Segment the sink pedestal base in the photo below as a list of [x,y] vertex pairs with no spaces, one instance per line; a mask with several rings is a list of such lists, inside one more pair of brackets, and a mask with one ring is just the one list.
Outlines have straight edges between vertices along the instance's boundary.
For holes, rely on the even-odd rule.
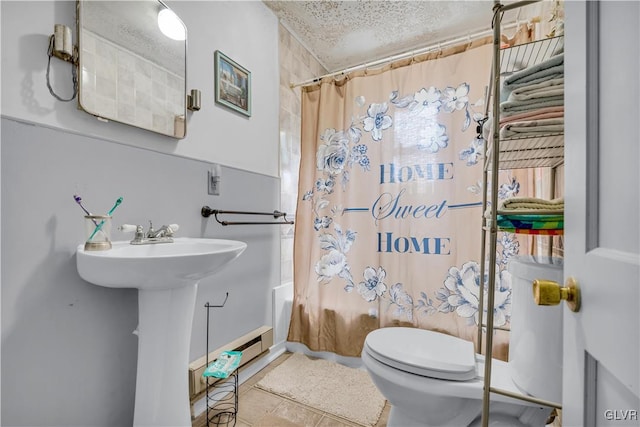
[[181,427],[191,427],[191,419],[188,383],[188,371],[191,333],[197,289],[197,283],[183,287],[160,290],[139,290],[139,317],[138,336],[139,340],[134,418],[134,427],[158,427],[162,426]]

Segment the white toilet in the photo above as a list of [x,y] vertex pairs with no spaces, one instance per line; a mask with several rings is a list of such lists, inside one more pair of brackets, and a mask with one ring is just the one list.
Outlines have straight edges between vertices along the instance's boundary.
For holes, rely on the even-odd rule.
[[[482,410],[484,356],[474,353],[474,343],[440,333],[416,328],[390,327],[376,330],[368,334],[362,352],[362,360],[373,381],[392,406],[387,426],[394,427],[443,426],[480,426]],[[562,260],[545,257],[515,257],[510,260],[508,269],[512,276],[512,308],[509,363],[493,359],[491,385],[496,388],[530,395],[557,403],[561,403],[562,369],[562,311],[560,306],[543,307],[534,305],[531,282],[536,279],[552,280],[561,283],[563,278]],[[552,409],[491,392],[490,426],[544,426]]]

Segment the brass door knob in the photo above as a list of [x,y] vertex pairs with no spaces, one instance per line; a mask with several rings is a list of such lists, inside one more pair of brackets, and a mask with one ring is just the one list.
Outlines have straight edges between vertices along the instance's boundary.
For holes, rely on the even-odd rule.
[[566,280],[565,287],[563,287],[558,283],[553,281],[537,279],[533,281],[533,293],[534,299],[537,305],[557,305],[563,300],[565,300],[570,309],[574,312],[578,312],[580,308],[580,292],[578,284],[574,278],[571,277]]

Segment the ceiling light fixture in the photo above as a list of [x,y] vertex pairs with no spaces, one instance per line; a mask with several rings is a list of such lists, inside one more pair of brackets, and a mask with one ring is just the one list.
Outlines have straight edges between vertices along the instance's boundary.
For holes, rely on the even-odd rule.
[[174,40],[179,40],[181,41],[186,39],[186,31],[184,26],[182,22],[178,17],[172,10],[165,8],[160,11],[158,15],[158,25],[163,34],[168,37]]

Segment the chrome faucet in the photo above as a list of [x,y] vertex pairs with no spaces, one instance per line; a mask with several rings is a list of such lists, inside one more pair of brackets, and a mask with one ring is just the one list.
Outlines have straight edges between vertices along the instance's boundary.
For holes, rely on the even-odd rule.
[[124,224],[117,228],[124,232],[135,232],[134,237],[129,244],[136,245],[164,243],[173,243],[173,234],[179,229],[179,225],[177,224],[164,225],[157,230],[156,231],[153,227],[152,221],[149,221],[149,229],[145,233],[141,225],[136,225]]

